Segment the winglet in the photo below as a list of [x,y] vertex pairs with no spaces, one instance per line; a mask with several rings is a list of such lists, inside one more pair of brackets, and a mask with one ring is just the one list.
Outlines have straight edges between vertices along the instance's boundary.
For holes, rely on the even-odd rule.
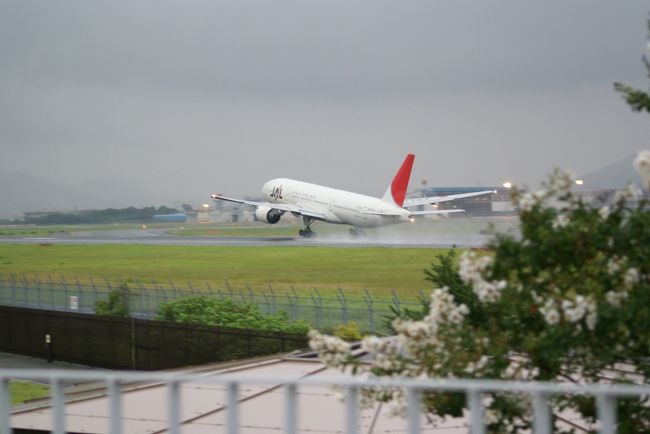
[[403,205],[410,178],[412,168],[415,156],[412,154],[408,154],[402,164],[382,198],[383,201],[402,207]]

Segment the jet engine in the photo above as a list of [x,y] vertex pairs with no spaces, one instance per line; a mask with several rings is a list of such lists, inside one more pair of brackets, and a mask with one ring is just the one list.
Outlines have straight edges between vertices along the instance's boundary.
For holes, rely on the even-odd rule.
[[255,212],[255,217],[257,221],[266,222],[264,223],[274,224],[278,222],[284,213],[284,211],[279,210],[264,206],[258,206]]

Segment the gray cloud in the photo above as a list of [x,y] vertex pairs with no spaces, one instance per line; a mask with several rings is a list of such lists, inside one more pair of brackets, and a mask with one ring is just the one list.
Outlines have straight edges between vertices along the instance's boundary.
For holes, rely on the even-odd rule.
[[255,194],[263,181],[274,176],[290,176],[380,195],[406,151],[417,155],[414,179],[427,178],[431,184],[496,184],[507,178],[534,184],[556,164],[583,173],[647,147],[648,117],[632,114],[610,87],[615,80],[645,87],[646,79],[640,58],[644,48],[647,1],[574,1],[561,3],[508,1],[480,2],[441,0],[412,2],[287,1],[103,2],[70,1],[52,2],[7,1],[0,8],[0,167],[44,176],[63,184],[99,176],[114,176],[130,180],[175,199],[200,200],[213,191],[235,194]]

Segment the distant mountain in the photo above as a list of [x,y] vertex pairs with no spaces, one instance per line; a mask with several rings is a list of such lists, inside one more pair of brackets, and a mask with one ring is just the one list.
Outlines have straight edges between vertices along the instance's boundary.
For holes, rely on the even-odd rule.
[[624,187],[629,183],[641,184],[641,180],[633,167],[633,161],[637,156],[633,155],[622,160],[605,166],[582,176],[585,183],[585,188],[590,190],[605,189],[619,189]]
[[36,211],[67,211],[75,209],[93,209],[154,206],[165,205],[171,203],[169,199],[148,190],[135,183],[120,179],[106,178],[93,179],[80,184],[68,186],[61,186],[41,177],[16,172],[0,171],[0,218],[10,218],[20,216],[23,212]]

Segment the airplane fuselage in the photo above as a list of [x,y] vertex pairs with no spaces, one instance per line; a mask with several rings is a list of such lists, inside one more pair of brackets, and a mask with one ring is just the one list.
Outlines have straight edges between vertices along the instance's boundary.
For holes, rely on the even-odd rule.
[[277,178],[266,182],[262,189],[263,196],[271,207],[273,203],[282,204],[290,204],[316,211],[326,216],[328,222],[333,223],[350,225],[357,227],[370,228],[401,223],[409,221],[410,211],[388,203],[378,198],[319,185],[285,178]]

